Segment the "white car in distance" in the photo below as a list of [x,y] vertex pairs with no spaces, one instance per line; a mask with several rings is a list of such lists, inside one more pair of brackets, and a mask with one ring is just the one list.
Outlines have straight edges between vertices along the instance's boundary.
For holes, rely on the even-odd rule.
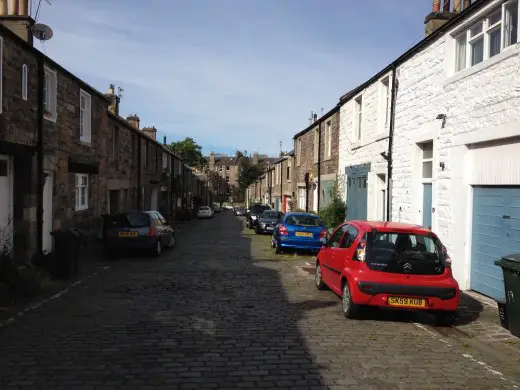
[[197,218],[201,219],[206,218],[213,218],[214,214],[214,211],[208,206],[201,206],[197,211]]

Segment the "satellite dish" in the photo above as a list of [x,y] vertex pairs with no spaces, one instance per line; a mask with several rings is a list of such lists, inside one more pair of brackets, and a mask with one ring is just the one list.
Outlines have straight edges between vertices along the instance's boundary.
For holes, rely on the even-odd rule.
[[51,39],[53,35],[53,31],[52,30],[48,25],[38,23],[33,26],[32,30],[33,36],[37,39],[41,41],[46,41]]

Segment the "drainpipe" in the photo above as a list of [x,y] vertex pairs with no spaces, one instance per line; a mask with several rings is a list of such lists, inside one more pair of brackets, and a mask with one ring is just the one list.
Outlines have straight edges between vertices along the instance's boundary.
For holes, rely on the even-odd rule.
[[43,208],[44,176],[44,139],[43,135],[44,119],[44,80],[45,76],[44,65],[44,56],[40,54],[38,64],[38,85],[37,132],[38,141],[37,142],[37,184],[38,188],[37,219],[37,249],[38,253],[43,253]]
[[283,191],[283,159],[280,163],[280,210],[281,208],[280,212],[283,208],[283,198],[284,200]]
[[308,212],[309,206],[309,174],[308,172],[304,174],[305,186],[306,196],[305,203],[305,211]]
[[[320,207],[321,195],[321,141],[322,137],[321,132],[322,123],[322,119],[321,117],[320,120],[318,130],[318,158],[317,173],[318,177],[317,182],[317,208],[316,212],[319,212]],[[323,111],[322,113],[322,117],[323,117]]]
[[141,173],[142,167],[142,155],[141,157],[142,149],[142,141],[139,135],[137,135],[137,169],[137,210],[142,210],[142,191],[141,187],[142,183],[141,184],[142,177],[141,179],[142,171]]
[[396,74],[397,66],[394,62],[392,65],[392,80],[391,103],[390,123],[389,130],[389,138],[387,160],[387,165],[388,169],[387,176],[387,213],[386,217],[387,221],[391,221],[391,215],[392,187],[393,159],[392,151],[393,149],[393,144],[395,121],[395,105],[397,96],[398,86],[398,80]]

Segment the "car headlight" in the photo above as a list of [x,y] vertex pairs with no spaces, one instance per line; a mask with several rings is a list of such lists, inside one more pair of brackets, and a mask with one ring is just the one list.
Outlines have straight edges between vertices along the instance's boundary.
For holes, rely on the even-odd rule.
[[251,215],[251,219],[254,220],[258,219],[257,218],[257,216],[253,215]]

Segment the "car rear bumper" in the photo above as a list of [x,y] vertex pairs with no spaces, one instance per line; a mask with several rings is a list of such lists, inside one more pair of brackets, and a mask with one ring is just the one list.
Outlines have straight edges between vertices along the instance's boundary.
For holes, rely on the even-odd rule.
[[279,246],[283,248],[291,249],[310,250],[320,250],[322,246],[321,242],[312,240],[304,241],[286,240],[280,239],[279,242]]
[[[459,288],[455,285],[451,286],[430,286],[408,285],[358,281],[354,286],[350,286],[353,302],[357,304],[364,305],[393,308],[403,310],[403,309],[420,310],[436,310],[457,311],[460,300]],[[389,297],[417,298],[421,298],[425,300],[425,304],[423,307],[409,306],[394,306],[389,303]]]
[[158,237],[139,237],[139,239],[135,239],[131,238],[127,239],[120,238],[116,239],[109,239],[105,241],[105,248],[111,250],[122,250],[143,249],[147,249],[152,248],[156,243]]

